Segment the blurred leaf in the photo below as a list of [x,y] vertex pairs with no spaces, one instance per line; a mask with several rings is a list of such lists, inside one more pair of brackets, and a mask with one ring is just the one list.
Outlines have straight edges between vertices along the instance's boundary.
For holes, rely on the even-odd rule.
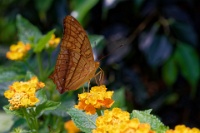
[[50,31],[46,34],[47,35],[42,36],[36,44],[34,46],[34,50],[33,48],[34,52],[40,52],[44,49],[46,45],[49,41],[50,40],[52,35],[55,31],[54,29]]
[[72,11],[71,15],[75,17],[81,24],[83,24],[83,20],[85,17],[93,7],[97,4],[99,0],[86,0],[88,1],[84,0],[74,0],[72,1],[71,2],[71,6],[73,11]]
[[152,129],[156,131],[156,133],[165,133],[168,128],[169,127],[167,127],[155,116],[151,114],[150,115],[151,110],[147,110],[143,111],[133,110],[131,114],[131,119],[136,118],[138,118],[141,123],[148,123],[150,124]]
[[8,66],[0,66],[0,74],[1,72],[0,77],[0,95],[3,95],[4,91],[6,91],[8,89],[9,85],[10,85],[15,81],[19,81],[24,79],[26,74],[25,75],[26,71],[25,69],[24,69],[22,64],[18,63],[12,63]]
[[173,93],[169,94],[166,98],[165,103],[168,104],[175,104],[179,98],[179,95],[176,93]]
[[105,41],[104,36],[100,35],[88,35],[88,37],[90,41],[92,48],[94,48],[100,46],[102,47],[102,45],[100,45],[101,43]]
[[11,110],[13,111],[9,110],[10,105],[7,105],[3,107],[4,111],[8,114],[17,115],[15,116],[23,117],[23,114],[21,110],[20,109],[16,110]]
[[97,52],[97,56],[100,55],[105,47],[105,40],[104,36],[100,35],[90,35],[88,36],[92,47],[94,51],[94,53]]
[[47,101],[47,97],[44,89],[41,89],[37,91],[36,95],[37,97],[40,101],[36,106],[37,106],[36,109],[36,114],[39,116],[43,114],[45,110],[46,111],[53,110],[57,109],[60,105],[61,104],[60,102],[56,102],[48,100]]
[[43,103],[38,105],[36,108],[36,115],[38,116],[42,115],[44,111],[50,110],[54,110],[59,107],[60,103],[61,102],[56,102],[48,100],[44,102]]
[[25,81],[31,80],[30,79],[34,76],[35,76],[32,72],[28,71],[27,70],[25,77]]
[[20,80],[24,78],[25,76],[25,71],[23,69],[19,69],[19,67],[23,68],[23,66],[15,64],[16,63],[12,63],[12,65],[10,66],[1,66],[0,69],[0,74],[1,72],[0,77],[0,83],[3,83],[13,81]]
[[40,100],[38,104],[37,105],[44,103],[46,100],[47,102],[47,97],[44,89],[41,89],[36,92],[36,97]]
[[20,127],[27,126],[27,123],[25,119],[21,117],[14,117],[14,123],[11,128],[12,129],[19,128]]
[[74,101],[70,100],[72,101],[63,102],[65,103],[61,102],[61,104],[62,105],[58,106],[59,107],[54,110],[45,111],[45,113],[46,115],[51,114],[62,117],[65,117],[69,115],[66,113],[69,108],[74,107],[71,105],[74,105]]
[[164,65],[162,69],[162,74],[163,78],[166,83],[166,84],[170,85],[170,86],[174,84],[177,78],[178,74],[178,72],[175,60],[174,61],[174,57],[171,57]]
[[197,43],[197,36],[192,26],[192,25],[186,23],[182,23],[175,21],[175,22],[171,24],[171,28],[173,35],[174,33],[176,37],[180,40],[189,44],[196,45]]
[[96,119],[98,116],[97,114],[93,115],[88,115],[84,112],[75,108],[72,108],[67,111],[67,112],[71,117],[71,118],[74,122],[77,127],[82,131],[87,133],[91,133],[94,128],[96,128],[95,123]]
[[113,98],[114,102],[115,101],[113,105],[112,104],[112,108],[116,107],[121,108],[125,108],[126,104],[125,91],[125,89],[124,88],[120,88],[120,89],[114,91]]
[[185,11],[187,10],[182,10],[182,8],[180,6],[172,4],[168,4],[170,5],[167,5],[162,8],[163,14],[165,14],[166,19],[167,18],[174,19],[174,21],[179,22],[183,22],[187,25],[190,25],[191,23],[191,18],[187,12]]
[[147,33],[143,33],[140,38],[139,46],[140,50],[144,52],[146,56],[148,63],[153,66],[158,66],[162,64],[170,55],[172,51],[172,46],[170,42],[169,41],[166,36],[162,35],[163,36],[157,35],[156,36],[157,29],[158,31],[158,26],[156,25],[154,25],[151,30]]
[[1,18],[0,16],[0,30],[3,32],[0,32],[0,41],[2,42],[6,42],[10,43],[13,42],[13,39],[16,38],[16,28],[15,21],[11,20],[8,18],[3,17]]
[[23,43],[28,43],[35,44],[39,39],[42,35],[38,28],[30,23],[27,19],[23,18],[21,15],[17,15],[17,27],[19,35],[19,40],[25,42]]
[[58,116],[65,117],[70,115],[67,114],[67,110],[73,107],[74,107],[75,103],[75,95],[71,95],[73,92],[72,91],[68,93],[64,93],[63,95],[58,94],[58,96],[60,99],[61,105],[57,108],[54,110],[50,111],[46,111],[45,114],[50,114],[48,113],[54,114]]
[[36,8],[39,13],[40,18],[42,21],[46,19],[46,13],[49,9],[51,6],[53,2],[53,0],[36,0],[34,1],[35,3]]
[[43,1],[39,0],[35,0],[34,3],[35,1],[36,9],[40,12],[45,12],[49,9],[52,4],[53,0],[41,0]]
[[194,48],[182,42],[178,42],[178,44],[177,48],[175,52],[175,59],[177,63],[178,67],[179,67],[182,74],[188,81],[192,86],[193,87],[195,88],[198,82],[200,75],[200,64],[199,60],[200,60],[197,53]]

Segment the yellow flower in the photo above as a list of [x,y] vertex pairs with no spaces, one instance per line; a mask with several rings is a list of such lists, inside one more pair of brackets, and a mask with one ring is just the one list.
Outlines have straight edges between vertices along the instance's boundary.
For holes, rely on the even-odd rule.
[[70,121],[65,122],[64,127],[67,131],[67,133],[76,133],[80,132],[80,129],[78,129],[72,120],[68,120]]
[[166,131],[166,133],[200,133],[200,130],[197,128],[192,128],[192,129],[188,127],[187,127],[184,125],[177,125],[174,130],[171,129]]
[[52,47],[53,48],[57,47],[57,46],[60,42],[60,38],[56,38],[55,35],[56,34],[52,34],[51,38],[46,46],[47,48]]
[[75,105],[75,108],[82,110],[85,110],[87,114],[95,114],[96,110],[96,109],[105,108],[110,108],[114,102],[111,98],[112,98],[113,92],[114,91],[105,91],[108,89],[104,86],[106,85],[101,85],[103,86],[98,86],[92,87],[89,93],[87,92],[83,93],[78,95],[79,99],[79,101],[78,105]]
[[14,44],[10,46],[10,52],[9,50],[6,54],[6,57],[11,60],[21,60],[26,56],[27,52],[31,49],[31,45],[27,43],[27,44],[22,43],[24,42],[19,41],[16,45]]
[[105,110],[103,116],[99,116],[96,120],[96,127],[98,127],[91,132],[96,133],[155,133],[155,131],[152,131],[150,125],[147,123],[140,123],[138,119],[136,118],[130,120],[130,115],[127,111],[123,111],[119,108],[113,108],[111,111]]
[[9,99],[10,106],[9,108],[10,110],[14,110],[18,109],[22,107],[30,107],[35,105],[40,100],[36,97],[35,93],[38,89],[42,88],[46,85],[43,83],[38,81],[37,77],[32,77],[29,81],[25,82],[14,82],[10,87],[9,85],[9,90],[8,90],[4,92],[4,96],[8,99]]

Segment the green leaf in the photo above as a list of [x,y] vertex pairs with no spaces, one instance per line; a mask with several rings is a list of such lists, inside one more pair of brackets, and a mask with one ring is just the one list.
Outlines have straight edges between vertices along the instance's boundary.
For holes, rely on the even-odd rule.
[[46,45],[49,41],[50,40],[52,35],[55,31],[54,29],[50,31],[47,33],[47,34],[40,38],[40,39],[37,44],[34,45],[34,49],[33,47],[34,52],[40,52],[44,49]]
[[[59,107],[54,110],[44,112],[46,113],[45,114],[49,115],[47,114],[51,114],[62,117],[65,117],[70,116],[66,113],[69,108],[69,107],[67,106],[72,105],[72,101],[68,101],[64,103],[62,101],[60,106],[57,106]],[[70,105],[67,104],[68,102],[69,104]]]
[[179,42],[177,48],[175,52],[175,59],[178,66],[179,67],[182,74],[187,80],[191,85],[194,89],[196,87],[200,76],[200,64],[199,60],[200,60],[197,53],[195,49],[189,45],[182,43],[184,42]]
[[49,9],[52,4],[53,0],[41,0],[43,1],[39,0],[35,0],[36,9],[40,12],[45,12]]
[[67,113],[69,114],[76,125],[82,132],[91,133],[93,129],[97,128],[96,127],[95,125],[96,119],[98,116],[97,114],[93,115],[88,115],[84,112],[75,108],[72,108],[68,110]]
[[25,77],[25,72],[27,72],[23,70],[25,69],[19,69],[24,67],[23,66],[15,63],[11,63],[13,64],[10,64],[10,66],[0,66],[0,74],[1,72],[0,77],[0,83],[4,83],[10,81],[20,80]]
[[44,89],[41,89],[36,92],[36,96],[40,101],[37,105],[44,103],[46,100],[47,102],[47,98],[46,93]]
[[169,26],[172,28],[170,28],[172,32],[176,37],[177,39],[182,41],[193,45],[196,45],[198,40],[196,39],[198,39],[194,29],[193,30],[193,26],[184,22],[183,23],[176,21],[175,21]]
[[101,44],[105,41],[104,36],[100,35],[88,35],[88,37],[90,41],[92,48],[98,47],[99,45],[102,47],[102,45],[100,45]]
[[90,10],[97,4],[99,0],[86,0],[88,1],[84,0],[75,0],[71,2],[71,6],[73,9],[72,15],[75,16],[78,21],[82,24],[83,24],[83,20]]
[[178,74],[178,72],[175,60],[174,61],[174,56],[172,56],[164,65],[162,69],[162,74],[164,81],[165,79],[166,84],[168,84],[170,86],[174,84],[177,78]]
[[121,88],[117,90],[116,89],[113,95],[113,98],[111,98],[115,101],[113,105],[112,104],[112,108],[116,107],[120,108],[124,108],[126,106],[125,93],[125,89],[123,88]]
[[17,15],[17,28],[19,35],[19,40],[25,42],[23,43],[28,43],[35,44],[39,39],[42,35],[38,28],[30,23],[27,19],[23,18],[21,15]]
[[104,36],[100,35],[88,35],[92,48],[95,48],[96,51],[98,56],[100,53],[102,53],[102,52],[105,47],[105,40]]
[[50,110],[54,110],[59,107],[61,103],[60,102],[56,102],[48,100],[44,102],[43,103],[38,105],[36,108],[36,115],[38,116],[42,115],[44,111]]
[[167,127],[155,116],[150,114],[151,110],[147,110],[143,111],[133,110],[131,114],[131,119],[136,118],[138,118],[141,123],[148,123],[152,126],[150,127],[155,131],[157,132],[155,133],[165,133],[165,131],[169,128]]
[[3,108],[6,113],[9,114],[15,115],[21,117],[23,117],[23,114],[21,110],[20,109],[16,110],[11,110],[13,111],[9,110],[10,105],[5,105]]
[[26,81],[30,80],[34,75],[35,77],[34,73],[33,73],[29,71],[27,71],[25,77],[25,81]]

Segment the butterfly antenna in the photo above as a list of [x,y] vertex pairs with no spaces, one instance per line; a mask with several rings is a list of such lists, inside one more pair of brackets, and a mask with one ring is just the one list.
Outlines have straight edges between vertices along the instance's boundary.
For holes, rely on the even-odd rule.
[[100,58],[99,61],[100,61],[104,58],[112,54],[117,50],[126,44],[130,44],[140,32],[144,30],[145,28],[150,22],[154,17],[156,14],[156,13],[157,12],[153,11],[152,10],[151,15],[147,16],[145,20],[141,23],[138,25],[138,26],[133,32],[129,37],[128,35],[128,38],[120,40],[114,41],[109,42],[109,44],[116,44],[117,46],[117,44],[120,46],[118,47],[114,50],[108,54]]
[[120,48],[124,46],[126,44],[121,44],[121,45],[111,52],[109,54],[105,55],[99,59],[98,60],[99,62],[106,57],[109,56],[114,53]]

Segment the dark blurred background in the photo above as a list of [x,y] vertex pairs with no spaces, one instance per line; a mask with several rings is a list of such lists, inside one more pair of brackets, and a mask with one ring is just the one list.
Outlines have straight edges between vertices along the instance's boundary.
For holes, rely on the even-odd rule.
[[44,34],[54,28],[56,29],[56,36],[62,37],[63,27],[62,23],[65,16],[71,14],[77,16],[78,20],[89,34],[96,34],[105,36],[104,45],[100,46],[103,51],[99,52],[99,47],[94,48],[98,55],[98,59],[101,59],[101,67],[104,71],[105,75],[105,83],[109,89],[117,90],[121,88],[124,90],[126,102],[126,109],[130,111],[134,109],[142,110],[152,108],[154,114],[160,117],[161,121],[172,128],[178,124],[184,124],[190,127],[196,127],[200,128],[200,55],[200,1],[198,0],[86,0],[10,0],[1,0],[0,5],[0,65],[4,65],[8,61],[4,56],[12,43],[16,43],[18,40],[16,25],[16,18],[17,14],[21,14],[25,18],[40,29]]

